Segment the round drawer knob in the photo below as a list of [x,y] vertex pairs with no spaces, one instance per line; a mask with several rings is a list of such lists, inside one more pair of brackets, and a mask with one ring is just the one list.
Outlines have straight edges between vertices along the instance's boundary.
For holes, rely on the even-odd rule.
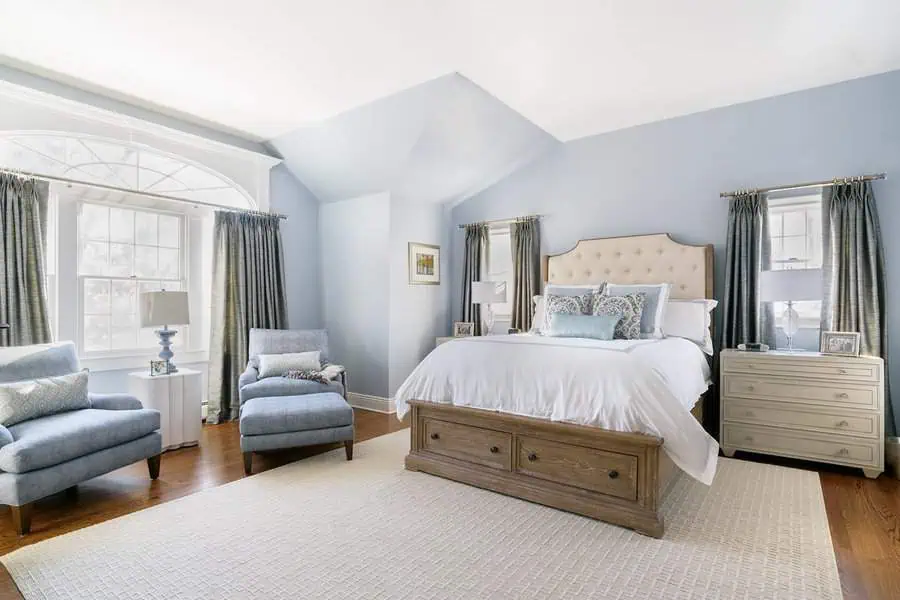
[[614,470],[610,470],[612,471],[609,471],[608,476],[610,479],[616,479],[620,476],[619,475],[618,471]]
[[437,433],[432,433],[431,432],[430,437],[432,440],[438,440],[440,437],[441,436]]
[[845,369],[841,368],[842,369],[838,369],[838,373],[841,374],[846,374],[849,372]]
[[747,391],[751,391],[751,392],[755,390],[755,387],[752,385],[748,385],[747,387]]
[[498,446],[491,446],[490,449],[489,449],[492,454],[496,454],[499,453],[500,450]]
[[755,417],[755,413],[753,411],[749,410],[745,412],[745,416],[748,417]]
[[840,393],[836,394],[836,397],[841,399],[845,399],[849,398],[849,395],[846,393]]
[[529,453],[527,456],[528,461],[533,462],[535,462],[537,459],[538,458],[536,454],[534,453]]
[[836,424],[836,427],[849,427],[849,422],[845,420],[842,420]]

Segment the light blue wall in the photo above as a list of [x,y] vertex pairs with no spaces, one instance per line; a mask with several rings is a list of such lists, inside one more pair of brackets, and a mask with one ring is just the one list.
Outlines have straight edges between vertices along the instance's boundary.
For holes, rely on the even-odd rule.
[[347,367],[349,388],[352,392],[387,397],[389,386],[389,320],[390,250],[389,243],[390,221],[390,194],[383,193],[322,205],[319,209],[320,261],[322,277],[322,309],[324,326],[328,330],[331,359]]
[[281,223],[282,238],[284,247],[286,290],[288,308],[289,326],[294,329],[320,328],[322,323],[320,300],[321,279],[319,257],[318,202],[315,196],[282,164],[273,168],[270,173],[270,211],[288,216]]
[[[884,240],[889,292],[900,285],[900,152],[900,71],[719,109],[586,138],[567,143],[490,188],[455,207],[451,217],[453,290],[461,289],[462,235],[456,224],[533,213],[542,213],[543,252],[567,251],[579,238],[669,232],[683,242],[716,244],[716,296],[722,296],[727,204],[718,192],[737,188],[801,182],[880,171],[888,172],[888,179],[875,184]],[[891,371],[894,382],[900,382],[900,305],[888,292],[889,306]],[[458,318],[461,302],[453,293],[451,316]]]

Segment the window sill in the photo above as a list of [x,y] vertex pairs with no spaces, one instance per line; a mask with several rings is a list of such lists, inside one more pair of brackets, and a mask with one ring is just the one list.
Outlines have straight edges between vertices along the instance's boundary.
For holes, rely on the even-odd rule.
[[[93,372],[114,371],[118,370],[149,369],[149,361],[158,360],[158,356],[152,352],[115,356],[91,357],[80,358],[80,364],[82,368],[87,368]],[[202,350],[177,352],[174,358],[177,365],[185,365],[203,363],[207,363],[209,359],[208,351]]]

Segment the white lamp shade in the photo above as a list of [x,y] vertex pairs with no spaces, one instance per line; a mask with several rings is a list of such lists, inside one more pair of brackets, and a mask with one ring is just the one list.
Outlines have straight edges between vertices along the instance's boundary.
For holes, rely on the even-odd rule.
[[142,327],[153,327],[171,325],[188,325],[190,321],[189,312],[188,293],[175,291],[155,291],[140,293],[140,315]]
[[472,283],[472,304],[501,304],[507,302],[507,289],[506,282],[483,281]]
[[821,269],[793,269],[789,270],[781,270],[763,271],[760,275],[760,299],[764,302],[787,301],[812,301],[821,300],[823,295],[823,274]]

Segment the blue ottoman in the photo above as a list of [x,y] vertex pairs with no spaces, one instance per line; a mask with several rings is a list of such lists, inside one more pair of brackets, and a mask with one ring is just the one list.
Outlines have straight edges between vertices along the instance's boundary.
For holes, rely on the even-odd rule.
[[250,399],[242,405],[239,425],[241,437],[240,442],[243,455],[245,474],[251,474],[252,452],[290,448],[313,445],[344,442],[347,460],[352,460],[354,429],[353,410],[340,394],[332,392],[291,396],[263,397]]

